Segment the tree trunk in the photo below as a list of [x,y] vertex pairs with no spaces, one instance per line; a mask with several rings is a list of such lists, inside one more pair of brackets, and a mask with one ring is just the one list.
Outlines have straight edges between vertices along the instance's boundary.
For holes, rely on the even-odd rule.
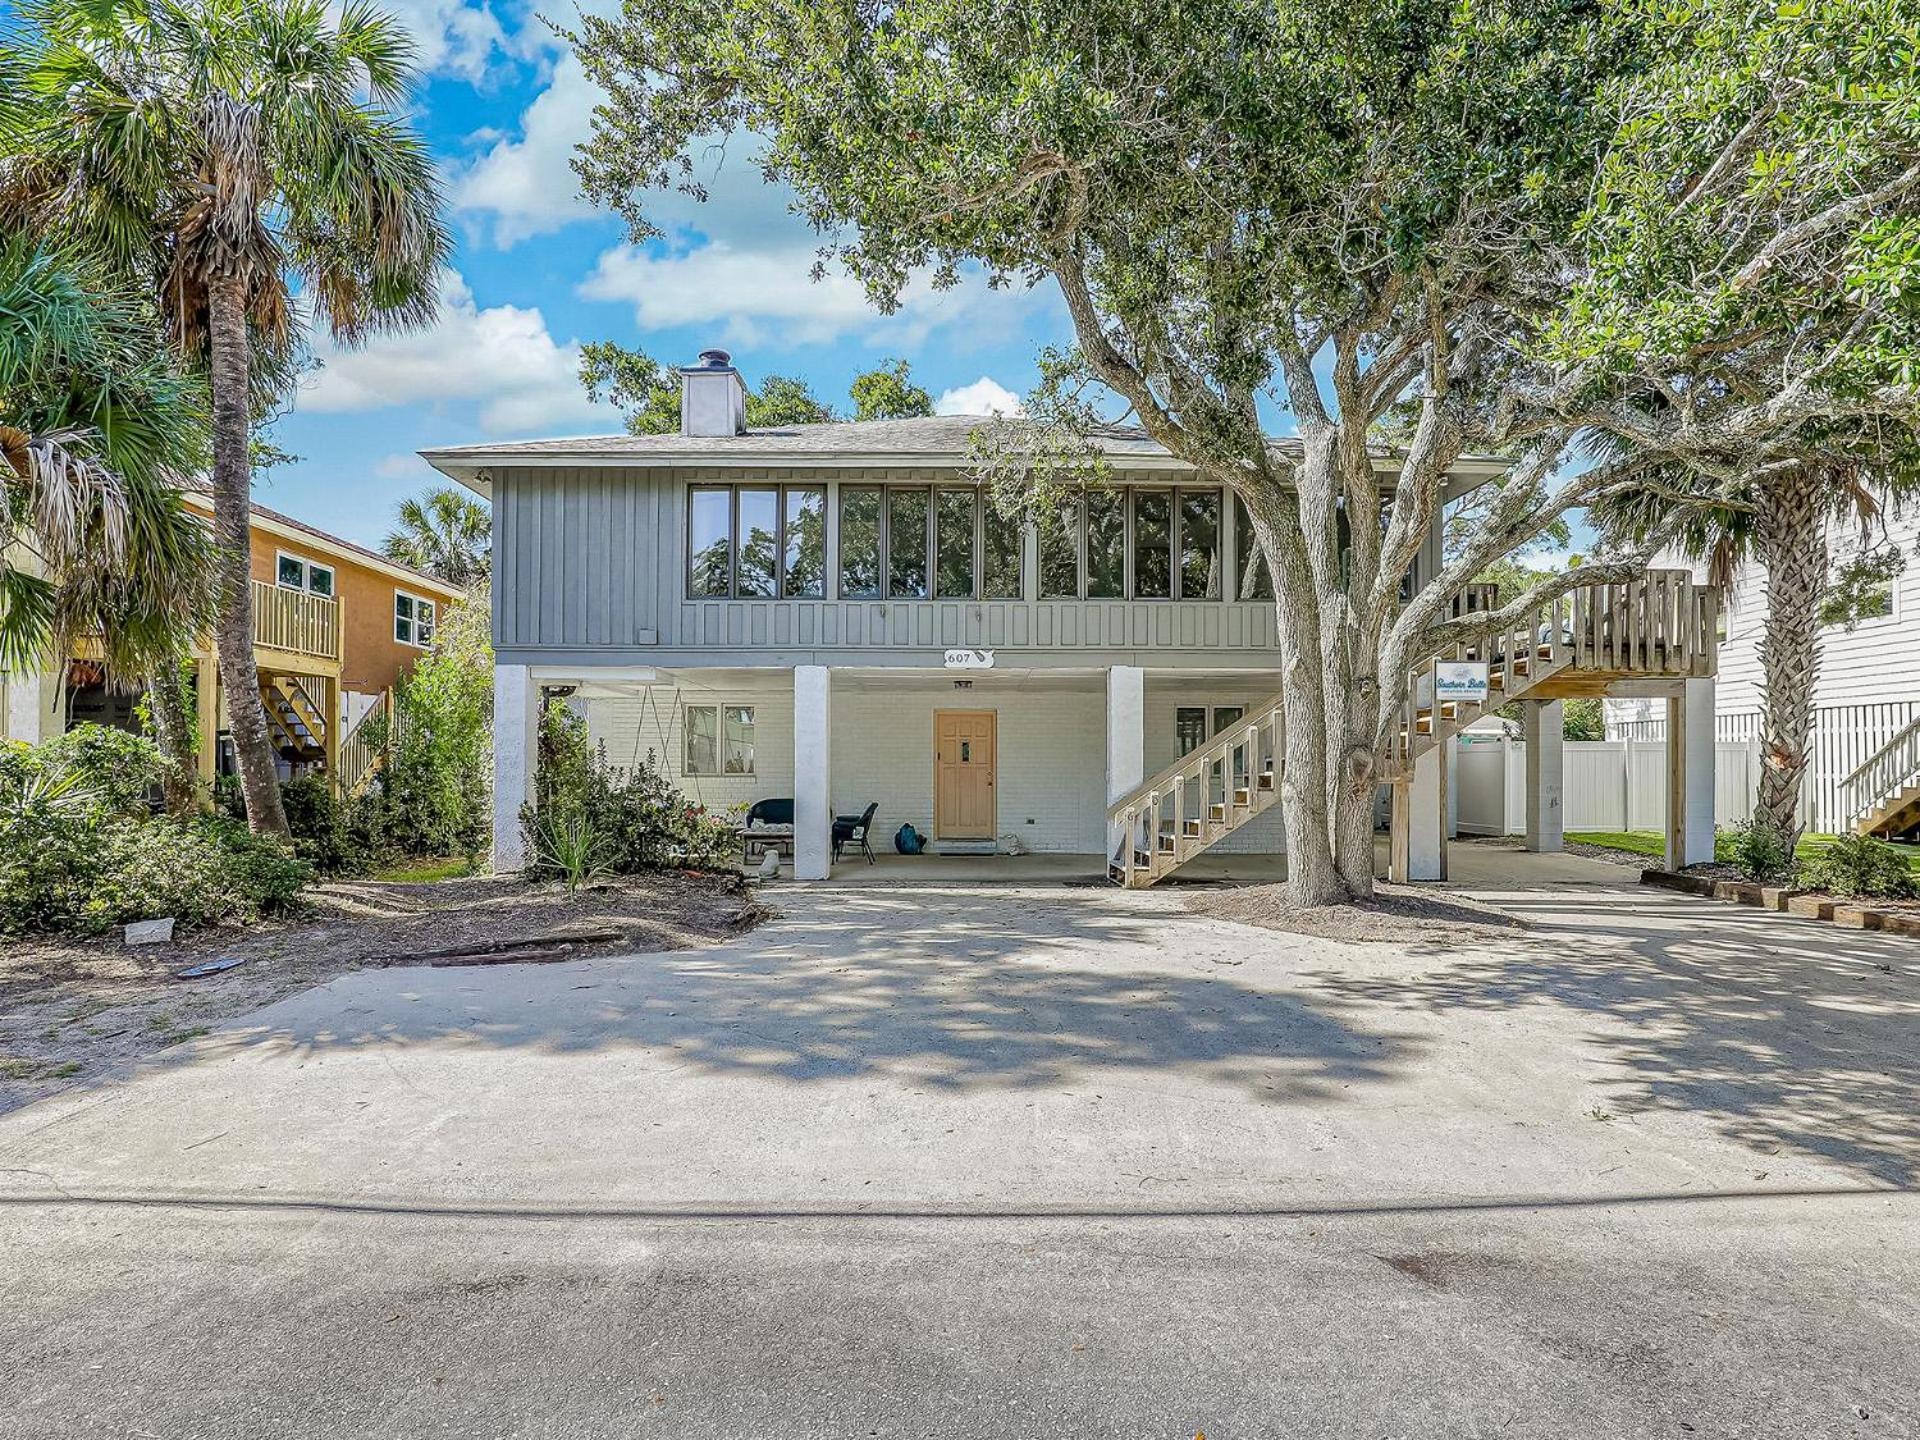
[[254,833],[289,834],[281,801],[275,755],[269,737],[254,651],[250,578],[249,339],[246,329],[244,281],[236,274],[215,275],[209,286],[210,376],[213,416],[213,488],[218,598],[215,637],[221,679],[227,699],[230,727],[249,824]]
[[193,814],[199,804],[195,718],[187,703],[186,691],[178,663],[157,666],[148,677],[149,707],[156,740],[163,758],[162,784],[167,812],[177,817]]
[[[1323,610],[1337,598],[1320,596],[1305,551],[1288,542],[1299,521],[1275,509],[1263,495],[1245,495],[1259,546],[1274,579],[1277,636],[1282,656],[1283,730],[1278,781],[1287,858],[1288,898],[1296,907],[1334,905],[1369,897],[1372,892],[1372,782],[1350,777],[1348,759],[1357,747],[1348,722],[1352,709],[1337,668],[1328,663]],[[1371,746],[1363,743],[1366,776],[1373,774]],[[1364,806],[1353,800],[1358,787],[1366,790]]]
[[1799,801],[1810,736],[1813,694],[1819,667],[1818,616],[1830,584],[1825,517],[1824,477],[1818,469],[1801,465],[1762,485],[1757,517],[1758,551],[1767,572],[1767,615],[1758,654],[1763,668],[1761,732],[1762,763],[1756,800],[1756,818],[1792,844],[1800,835]]

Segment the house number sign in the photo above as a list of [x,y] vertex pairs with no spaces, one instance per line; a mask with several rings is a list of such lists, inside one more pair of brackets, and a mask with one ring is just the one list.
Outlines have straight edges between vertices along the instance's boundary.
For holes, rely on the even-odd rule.
[[963,670],[990,669],[994,667],[994,652],[989,649],[961,648],[944,651],[944,668],[951,670]]

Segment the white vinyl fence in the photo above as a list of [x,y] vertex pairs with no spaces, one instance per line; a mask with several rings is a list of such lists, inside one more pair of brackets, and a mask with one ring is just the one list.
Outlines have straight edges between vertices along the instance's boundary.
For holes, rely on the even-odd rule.
[[[1802,816],[1806,828],[1818,833],[1836,833],[1845,829],[1850,818],[1841,792],[1844,779],[1920,716],[1920,701],[1892,701],[1815,708],[1809,746],[1809,763],[1803,779]],[[1758,711],[1741,711],[1717,716],[1716,736],[1723,748],[1728,743],[1745,743],[1757,757]],[[1664,718],[1608,723],[1609,742],[1661,741],[1665,732]],[[1750,793],[1738,816],[1751,812]]]
[[[1563,830],[1568,831],[1661,831],[1665,826],[1667,769],[1665,740],[1563,741]],[[1473,736],[1457,740],[1449,791],[1457,833],[1469,835],[1521,834],[1525,829],[1525,742],[1519,739]],[[1721,828],[1739,823],[1750,816],[1757,777],[1758,751],[1749,740],[1716,741],[1715,824]]]

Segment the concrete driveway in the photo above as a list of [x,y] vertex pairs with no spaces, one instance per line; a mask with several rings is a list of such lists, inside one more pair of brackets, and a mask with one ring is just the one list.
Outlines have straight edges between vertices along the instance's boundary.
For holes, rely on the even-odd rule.
[[723,948],[542,967],[360,972],[274,1006],[116,1082],[0,1118],[0,1435],[21,1436],[1001,1437],[1890,1436],[1920,1434],[1920,947],[1643,891],[1601,863],[1504,857],[1475,848],[1456,882],[1523,911],[1535,929],[1497,947],[1339,945],[1193,917],[1175,893],[918,887],[778,892],[782,919]]

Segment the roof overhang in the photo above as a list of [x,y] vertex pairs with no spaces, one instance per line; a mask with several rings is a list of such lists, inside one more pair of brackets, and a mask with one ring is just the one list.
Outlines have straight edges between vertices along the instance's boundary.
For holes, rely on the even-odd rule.
[[[435,590],[449,598],[460,598],[466,592],[462,588],[354,546],[337,543],[323,533],[283,522],[269,515],[264,515],[256,507],[249,516],[252,529],[311,548],[323,550],[345,561],[415,587]],[[204,492],[182,489],[182,497],[189,506],[208,518],[213,516],[212,498]]]
[[[738,450],[654,451],[622,454],[588,449],[545,448],[535,453],[467,447],[417,452],[433,468],[491,502],[495,471],[577,468],[654,471],[692,468],[759,472],[768,469],[918,469],[978,471],[977,461],[965,453],[805,451]],[[1448,502],[1501,476],[1512,463],[1492,457],[1463,457],[1448,469],[1441,499]],[[1118,454],[1105,457],[1116,470],[1176,475],[1192,472],[1191,464],[1167,454]],[[1398,456],[1388,455],[1375,462],[1382,479],[1398,476]]]

